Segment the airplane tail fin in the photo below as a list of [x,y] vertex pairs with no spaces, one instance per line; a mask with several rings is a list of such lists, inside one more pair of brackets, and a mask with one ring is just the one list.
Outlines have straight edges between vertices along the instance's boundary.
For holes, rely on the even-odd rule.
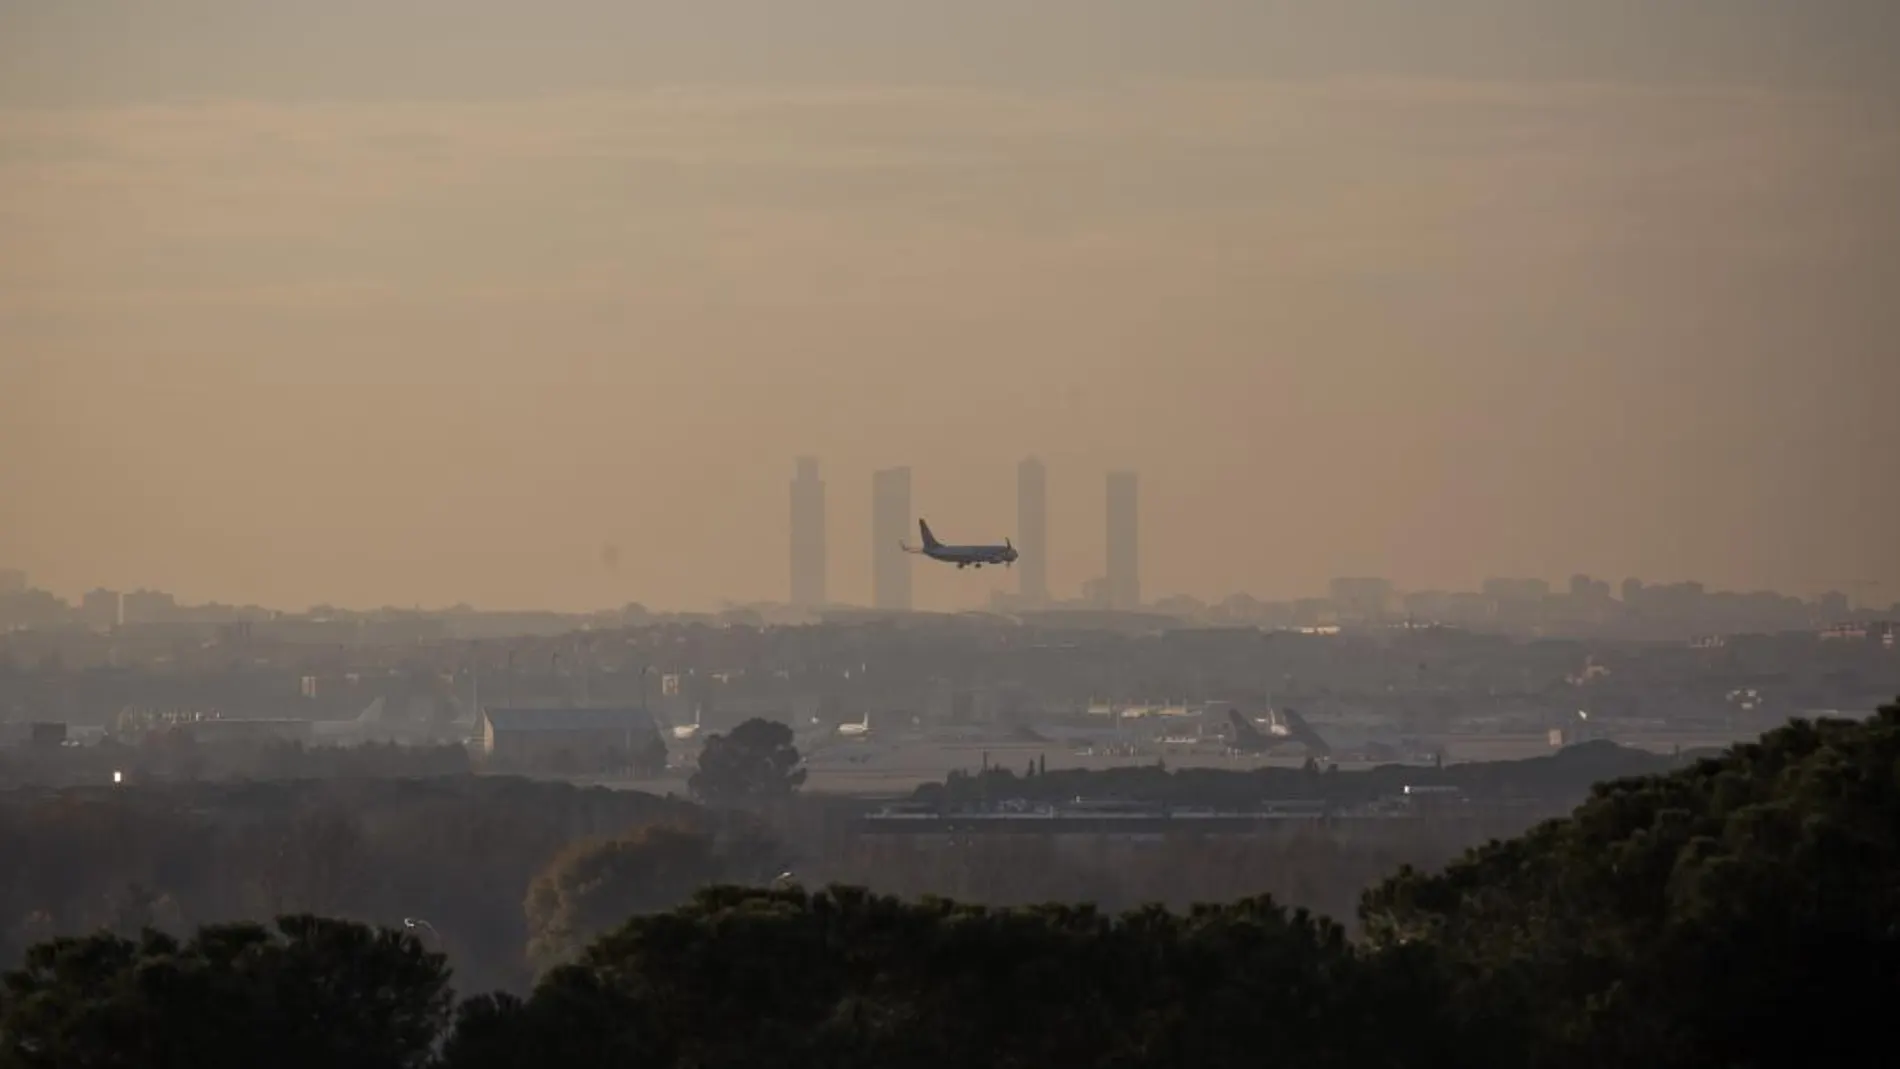
[[1325,741],[1302,715],[1290,709],[1282,711],[1281,715],[1287,727],[1289,735],[1303,744],[1313,753],[1319,756],[1331,756],[1332,747]]
[[924,549],[934,549],[942,545],[935,537],[925,520],[919,519],[919,528]]
[[1235,731],[1235,741],[1239,743],[1257,743],[1262,741],[1263,737],[1255,725],[1235,709],[1229,708],[1228,717]]

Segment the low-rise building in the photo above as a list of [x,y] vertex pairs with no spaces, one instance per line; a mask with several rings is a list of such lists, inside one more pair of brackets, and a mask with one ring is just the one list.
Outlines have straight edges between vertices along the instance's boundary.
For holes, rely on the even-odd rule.
[[488,764],[511,768],[542,768],[554,771],[590,771],[623,768],[637,761],[655,746],[665,747],[653,718],[647,711],[638,708],[561,707],[553,708],[483,708],[479,728],[481,755]]

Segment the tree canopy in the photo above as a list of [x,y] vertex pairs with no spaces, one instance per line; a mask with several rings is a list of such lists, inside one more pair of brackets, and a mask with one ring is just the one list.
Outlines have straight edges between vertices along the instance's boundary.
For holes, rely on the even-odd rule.
[[153,932],[42,941],[0,987],[0,1067],[335,1065],[475,1069],[524,1064],[715,1069],[758,1065],[878,1069],[1233,1066],[1736,1067],[1842,1063],[1887,1048],[1885,1005],[1900,979],[1900,704],[1864,721],[1798,721],[1687,769],[1602,783],[1572,815],[1473,850],[1437,874],[1405,869],[1363,897],[1360,940],[1336,923],[1259,896],[1173,913],[1155,906],[1112,915],[1085,904],[996,909],[928,897],[907,901],[854,888],[705,887],[677,909],[659,908],[719,866],[707,840],[671,830],[598,841],[560,856],[536,885],[547,934],[568,961],[546,970],[528,996],[484,995],[451,1007],[444,961],[404,934],[312,917],[204,928],[187,943]]
[[1506,1045],[1500,1056],[1518,1065],[1750,1065],[1847,1061],[1865,1043],[1900,978],[1900,703],[1867,720],[1797,720],[1750,743],[1671,774],[1605,782],[1568,818],[1545,823],[1522,837],[1481,847],[1436,875],[1406,870],[1366,895],[1360,910],[1371,945],[1383,948],[1423,941],[1442,953],[1467,1026]]
[[[526,1049],[535,1037],[571,1032],[594,1037],[602,1056],[569,1065],[913,1067],[1158,1065],[1253,1066],[1282,1057],[1307,1065],[1384,1064],[1394,1032],[1424,1056],[1437,1036],[1428,976],[1394,960],[1378,962],[1357,952],[1339,925],[1259,899],[1199,908],[1184,916],[1152,908],[1114,918],[1083,905],[997,910],[934,899],[906,902],[845,887],[818,893],[726,887],[707,890],[681,910],[636,918],[592,945],[576,965],[551,972],[526,1002],[486,1002],[468,1010],[464,1021],[498,1049]],[[450,1047],[450,1064],[485,1065],[479,1050],[472,1040]]]
[[710,834],[674,825],[649,825],[626,835],[583,840],[564,849],[531,885],[525,906],[529,935],[528,955],[537,968],[545,969],[569,960],[600,934],[631,916],[671,908],[685,902],[697,889],[720,879],[728,869]]
[[697,769],[689,779],[689,789],[701,800],[718,805],[747,805],[789,797],[807,778],[790,728],[783,723],[756,718],[743,722],[729,733],[709,735],[702,748]]
[[204,927],[187,943],[148,929],[136,940],[108,933],[49,941],[31,948],[22,967],[5,975],[0,996],[0,1067],[77,1069],[207,1069],[269,1065],[290,1069],[349,1066],[365,1069],[410,1069],[426,1065],[453,1005],[445,960],[402,933],[308,916],[279,917],[273,930],[252,923]]

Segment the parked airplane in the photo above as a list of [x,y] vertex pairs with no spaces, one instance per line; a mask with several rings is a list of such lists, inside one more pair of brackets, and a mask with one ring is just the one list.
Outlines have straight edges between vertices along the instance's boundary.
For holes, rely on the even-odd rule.
[[695,739],[700,732],[702,726],[700,706],[695,705],[693,712],[692,723],[673,725],[670,730],[673,738],[679,741],[689,741]]
[[872,739],[868,710],[862,714],[860,721],[840,723],[829,729],[814,715],[805,729],[795,731],[793,744],[802,754],[811,755],[833,747],[847,744],[860,745]]
[[1292,710],[1268,713],[1269,722],[1264,732],[1255,722],[1244,716],[1237,710],[1229,708],[1228,715],[1234,730],[1234,737],[1231,741],[1232,750],[1243,753],[1264,753],[1293,740],[1302,743],[1311,754],[1318,756],[1331,756],[1332,748],[1301,715]]
[[906,552],[924,555],[934,560],[956,564],[959,569],[970,567],[980,568],[985,564],[1002,564],[1008,566],[1018,559],[1018,553],[1008,539],[1001,545],[947,545],[939,541],[933,534],[926,521],[920,519],[919,524],[923,545],[916,548],[900,542],[901,548]]

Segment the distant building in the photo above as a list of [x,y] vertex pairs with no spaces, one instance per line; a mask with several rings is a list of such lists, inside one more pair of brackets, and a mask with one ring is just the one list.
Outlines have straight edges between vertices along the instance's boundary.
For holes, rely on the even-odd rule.
[[1606,580],[1597,580],[1587,575],[1578,574],[1572,576],[1569,582],[1570,597],[1579,601],[1594,604],[1606,604],[1612,600],[1611,584]]
[[652,715],[639,708],[483,708],[479,725],[480,752],[487,762],[509,767],[570,764],[575,771],[626,766],[634,756],[661,739]]
[[1549,583],[1541,579],[1489,578],[1484,581],[1482,590],[1485,597],[1497,603],[1540,604],[1550,595]]
[[902,543],[911,537],[912,514],[911,495],[911,472],[907,466],[875,471],[873,478],[872,507],[873,607],[883,611],[910,611],[912,607],[911,556],[902,550]]
[[1379,620],[1386,616],[1393,600],[1393,585],[1388,579],[1371,577],[1344,577],[1330,580],[1329,593],[1341,620],[1366,622]]
[[210,745],[234,743],[308,742],[314,737],[314,722],[306,719],[282,718],[219,718],[198,720],[172,725],[171,730],[189,734],[197,743]]
[[1110,473],[1106,481],[1106,545],[1107,599],[1110,609],[1133,610],[1140,607],[1138,489],[1136,473],[1123,471]]
[[825,483],[819,478],[818,461],[811,457],[800,457],[796,463],[796,474],[790,485],[790,599],[793,606],[803,609],[814,609],[823,605],[827,597],[827,559],[825,517]]
[[141,589],[124,595],[121,602],[121,619],[126,625],[163,623],[173,620],[177,613],[175,597],[168,593]]
[[80,619],[88,628],[107,629],[119,626],[121,622],[121,596],[119,592],[101,588],[90,591],[83,596],[80,608]]
[[1047,532],[1046,471],[1042,461],[1032,457],[1020,462],[1017,475],[1017,538],[1021,555],[1015,566],[1019,576],[1019,593],[1026,604],[1039,605],[1047,602],[1049,597],[1047,574]]
[[57,748],[68,741],[68,725],[63,722],[40,722],[0,721],[0,746],[10,747]]

